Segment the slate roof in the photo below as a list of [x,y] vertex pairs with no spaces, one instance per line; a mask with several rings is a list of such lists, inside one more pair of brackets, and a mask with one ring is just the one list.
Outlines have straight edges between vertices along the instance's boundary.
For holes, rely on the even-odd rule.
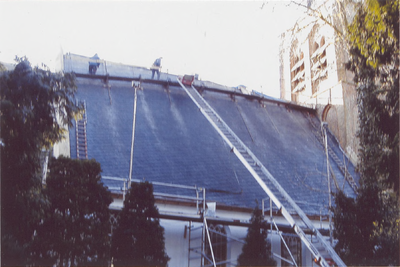
[[[163,85],[149,82],[143,84],[143,90],[137,90],[137,105],[133,167],[132,178],[150,181],[202,187],[206,188],[207,199],[227,206],[251,208],[267,196],[251,175],[230,149],[180,86],[170,86],[168,90]],[[229,93],[225,90],[206,90],[201,90],[203,96],[229,126],[261,161],[306,214],[311,215],[327,214],[328,196],[328,188],[326,170],[326,155],[323,147],[314,134],[315,130],[312,123],[320,125],[314,111],[286,104],[282,101],[275,101],[258,97]],[[134,92],[130,82],[118,81],[110,81],[110,92],[101,79],[77,78],[78,89],[77,98],[86,101],[88,156],[101,163],[104,176],[127,178],[129,174],[130,154],[132,131]],[[348,196],[356,196],[338,167],[331,158],[332,169],[338,184]],[[155,192],[192,196],[193,192],[183,189],[155,186]],[[333,135],[329,134],[329,145],[339,158],[343,158],[343,153]],[[70,130],[71,158],[76,157],[76,139],[74,126]],[[86,74],[88,70],[82,67],[73,69],[74,61],[64,59],[65,69]],[[104,179],[104,183],[111,188],[122,187],[122,182]],[[114,75],[122,77],[132,77],[124,70],[130,67],[120,67],[120,74],[117,70]],[[349,172],[358,180],[354,167],[346,160]],[[140,69],[141,73],[146,73],[147,69]],[[332,180],[332,191],[336,190]],[[174,79],[176,77],[164,75],[168,78]]]

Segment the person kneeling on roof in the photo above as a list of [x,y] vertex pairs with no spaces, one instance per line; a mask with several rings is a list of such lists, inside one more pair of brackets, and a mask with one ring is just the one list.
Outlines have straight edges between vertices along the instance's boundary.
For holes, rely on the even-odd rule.
[[99,58],[100,59],[97,54],[97,53],[92,57],[88,59],[90,59],[89,62],[89,73],[93,75],[95,75],[98,67],[100,66],[100,63],[98,63]]

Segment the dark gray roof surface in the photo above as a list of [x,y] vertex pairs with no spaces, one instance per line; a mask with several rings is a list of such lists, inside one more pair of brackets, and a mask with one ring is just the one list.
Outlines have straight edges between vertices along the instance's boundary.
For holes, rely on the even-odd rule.
[[[309,120],[314,120],[315,124],[320,125],[318,119],[311,113],[296,110],[277,103],[250,101],[243,97],[235,97],[234,102],[229,95],[204,91],[203,96],[230,127],[260,160],[280,184],[299,205],[305,211],[310,210],[309,204],[319,204],[328,205],[328,188],[325,150],[313,133],[313,127]],[[354,196],[353,190],[345,180],[337,165],[330,158],[333,171],[338,183],[347,195]],[[337,152],[341,150],[338,145],[331,136],[329,145]],[[351,166],[351,172],[355,177],[354,167]],[[332,190],[336,189],[332,179]]]
[[[161,85],[150,83],[143,83],[143,89],[138,91],[134,154],[132,178],[150,181],[192,186],[206,187],[207,200],[230,206],[253,208],[256,200],[267,198],[266,194],[229,148],[182,88],[173,85],[167,90]],[[242,96],[233,97],[229,94],[203,90],[203,96],[222,118],[261,161],[264,165],[307,215],[327,214],[328,196],[328,188],[326,170],[326,155],[323,147],[314,135],[311,121],[320,126],[318,119],[306,110],[289,107],[282,103],[263,101]],[[102,164],[103,176],[127,178],[129,174],[129,166],[132,130],[134,91],[129,82],[111,82],[110,93],[101,80],[78,78],[78,88],[77,99],[86,101],[88,150],[88,158],[94,158]],[[343,188],[346,194],[355,197],[354,193],[336,164],[331,161],[332,167],[339,186]],[[194,196],[193,192],[183,189],[170,188],[155,186],[155,192],[181,195]],[[71,157],[76,157],[75,128],[70,128]],[[340,158],[342,153],[334,137],[330,136],[330,146]],[[105,179],[103,181],[108,187],[123,187],[122,182]],[[357,177],[351,164],[347,162],[351,175]],[[332,180],[333,191],[335,186]]]

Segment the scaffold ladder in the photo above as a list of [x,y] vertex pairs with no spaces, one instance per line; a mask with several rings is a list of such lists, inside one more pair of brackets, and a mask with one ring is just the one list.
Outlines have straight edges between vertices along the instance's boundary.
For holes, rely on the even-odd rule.
[[[349,184],[355,193],[356,194],[358,194],[358,186],[353,177],[349,172],[346,167],[344,161],[340,160],[338,156],[336,154],[328,144],[328,152],[329,156],[333,159]],[[311,116],[306,116],[308,120],[311,124],[313,128],[312,132],[321,145],[324,146],[324,137],[321,130],[319,128],[310,117]]]
[[87,159],[88,157],[87,142],[87,128],[86,103],[87,102],[83,102],[83,106],[82,117],[81,119],[75,121],[76,123],[76,147],[77,159]]
[[[187,89],[178,78],[178,82],[197,106],[202,113],[223,139],[228,145],[232,151],[244,165],[278,208],[281,213],[302,241],[307,247],[316,261],[322,266],[330,266],[328,257],[330,258],[339,266],[345,266],[345,264],[340,258],[329,243],[325,240],[321,233],[317,230],[307,216],[270,173],[250,150],[239,138],[205,100],[193,85]],[[296,222],[287,209],[288,207],[298,215],[306,227],[312,231],[317,240],[318,245],[309,238]]]

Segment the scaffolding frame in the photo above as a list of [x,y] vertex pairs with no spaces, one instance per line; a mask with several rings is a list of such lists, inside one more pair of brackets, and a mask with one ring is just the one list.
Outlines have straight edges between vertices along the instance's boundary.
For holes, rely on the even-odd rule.
[[[154,196],[157,198],[168,199],[176,199],[180,201],[189,201],[195,204],[195,212],[196,216],[193,217],[193,213],[187,214],[183,220],[188,222],[188,227],[184,226],[188,231],[188,267],[191,266],[191,261],[200,259],[200,267],[213,266],[217,266],[221,264],[232,263],[236,261],[236,259],[227,259],[219,262],[215,259],[208,257],[206,253],[207,246],[210,250],[214,250],[210,241],[210,233],[213,233],[227,237],[227,244],[230,242],[236,242],[245,243],[244,241],[238,238],[212,230],[208,227],[208,223],[216,219],[207,215],[208,211],[207,207],[206,188],[195,186],[190,186],[177,184],[158,182],[151,182],[153,185],[183,189],[187,189],[189,191],[194,191],[195,196],[185,195],[172,195],[158,192],[154,192]],[[282,226],[278,226],[273,216],[273,204],[270,198],[270,229],[268,230],[270,234],[275,233],[279,235],[281,242],[285,242],[282,233],[286,232],[281,230]],[[121,182],[125,185],[127,179],[123,178],[106,176],[102,176],[102,179]],[[293,256],[291,261],[275,253],[271,254],[278,259],[293,265],[295,266]],[[111,191],[118,192],[123,195],[127,188],[121,187],[108,187]],[[214,223],[228,225],[237,225],[232,220],[226,221],[222,220],[218,220]],[[262,212],[265,216],[265,198],[262,201]],[[131,179],[131,182],[139,183],[144,181],[139,179]],[[193,246],[193,241],[199,240],[200,238],[200,245]],[[242,227],[247,227],[251,224],[242,222]],[[201,230],[200,234],[196,236],[192,236],[194,232],[197,232]],[[285,246],[291,256],[292,253],[286,244]],[[160,217],[164,218],[165,214],[160,211]],[[194,221],[202,225],[197,226],[193,225]],[[313,234],[311,233],[307,233],[311,235],[311,240]],[[272,241],[271,243],[271,252],[272,252]],[[178,219],[182,220],[182,216]],[[170,217],[166,219],[174,219]],[[192,266],[199,266],[198,264]]]

